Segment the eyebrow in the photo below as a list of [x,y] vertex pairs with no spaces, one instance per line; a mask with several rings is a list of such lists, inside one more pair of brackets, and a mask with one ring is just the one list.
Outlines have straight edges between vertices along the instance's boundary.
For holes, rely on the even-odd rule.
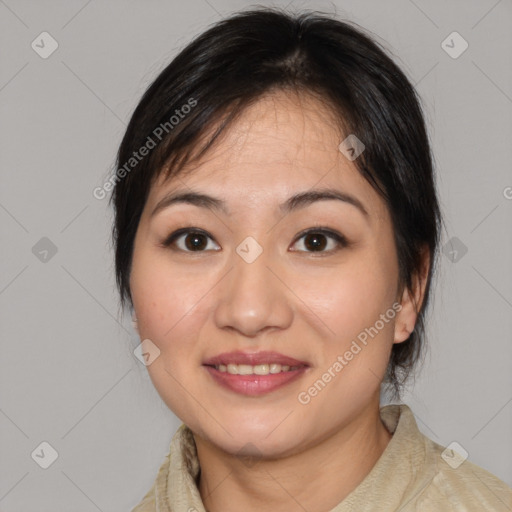
[[[369,218],[369,213],[362,203],[357,198],[350,194],[334,189],[328,188],[311,190],[299,193],[292,196],[279,206],[280,211],[285,215],[293,211],[304,208],[318,201],[331,200],[338,200],[351,205],[358,209],[368,220]],[[230,215],[226,202],[220,199],[206,194],[195,192],[172,192],[157,203],[150,216],[151,218],[161,211],[173,205],[183,203],[198,206],[196,207],[207,208],[213,211],[220,211],[226,215]]]

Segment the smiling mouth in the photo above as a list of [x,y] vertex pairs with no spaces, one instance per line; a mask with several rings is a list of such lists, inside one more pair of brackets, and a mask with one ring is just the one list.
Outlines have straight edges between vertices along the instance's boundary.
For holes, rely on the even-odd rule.
[[283,365],[278,363],[262,364],[255,365],[241,364],[227,363],[229,364],[207,365],[222,373],[227,373],[233,375],[256,375],[263,376],[295,371],[306,367],[306,365],[295,365],[297,366]]
[[[220,365],[203,365],[215,383],[221,387],[237,394],[249,397],[258,397],[281,389],[300,379],[310,367],[306,365],[291,367],[279,364],[243,365],[230,364],[226,365],[218,364]],[[230,373],[230,371],[241,371],[241,373]],[[270,372],[271,366],[274,373]],[[260,374],[256,373],[260,370]]]
[[225,389],[240,395],[251,397],[262,396],[285,387],[304,376],[311,368],[306,362],[272,351],[247,352],[237,351],[217,355],[203,362],[203,366],[216,384]]

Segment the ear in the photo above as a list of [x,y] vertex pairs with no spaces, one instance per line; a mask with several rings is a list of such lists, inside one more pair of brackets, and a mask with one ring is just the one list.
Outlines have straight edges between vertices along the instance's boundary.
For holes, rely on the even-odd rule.
[[401,304],[401,308],[396,316],[395,325],[395,330],[394,343],[400,343],[406,341],[414,330],[418,314],[424,299],[425,292],[430,263],[430,252],[427,245],[423,247],[421,254],[421,266],[420,271],[414,274],[412,280],[412,285],[413,289],[411,293],[405,286],[401,297],[396,300]]
[[138,323],[137,318],[135,314],[135,312],[133,312],[132,315],[132,323],[134,330],[138,333],[139,333],[138,328]]

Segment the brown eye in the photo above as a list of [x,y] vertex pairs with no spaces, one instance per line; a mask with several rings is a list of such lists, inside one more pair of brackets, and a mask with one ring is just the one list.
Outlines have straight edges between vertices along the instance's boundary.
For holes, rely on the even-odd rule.
[[197,230],[188,228],[181,229],[174,232],[161,244],[166,247],[176,246],[177,249],[185,252],[205,252],[205,250],[211,250],[211,248],[208,249],[208,240],[212,240],[210,236],[201,230]]
[[[316,228],[316,230],[310,230],[302,234],[296,241],[304,240],[302,244],[305,250],[300,252],[314,252],[327,253],[334,252],[343,247],[349,246],[347,240],[340,234],[329,230]],[[327,250],[324,249],[329,246]],[[329,239],[331,242],[329,245]]]
[[326,236],[322,234],[315,234],[311,233],[306,235],[304,239],[305,241],[304,246],[309,250],[318,251],[322,251],[327,245]]
[[206,237],[202,234],[198,234],[192,233],[190,234],[186,234],[184,239],[186,248],[190,250],[202,250],[207,246],[207,242]]

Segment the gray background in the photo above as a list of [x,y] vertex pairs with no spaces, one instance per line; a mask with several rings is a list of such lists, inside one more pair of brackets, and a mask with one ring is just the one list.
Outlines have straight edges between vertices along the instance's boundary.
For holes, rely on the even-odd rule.
[[[129,320],[119,314],[109,237],[112,218],[106,200],[96,200],[91,193],[112,171],[116,150],[130,116],[147,85],[179,50],[198,33],[228,13],[252,4],[236,0],[140,1],[42,1],[0,0],[0,155],[2,172],[0,194],[1,255],[0,296],[1,356],[0,369],[0,510],[4,512],[128,511],[138,502],[151,486],[179,422],[158,397],[144,367],[132,353],[139,342]],[[415,412],[421,431],[444,446],[455,440],[469,452],[469,459],[512,485],[512,188],[512,71],[511,67],[512,9],[511,0],[451,1],[437,0],[349,1],[330,2],[277,2],[273,5],[315,8],[353,20],[380,37],[417,87],[423,99],[436,158],[440,196],[447,223],[442,245],[447,244],[429,325],[430,349],[424,368],[403,399]],[[470,45],[456,60],[443,51],[441,42],[456,30]],[[43,30],[49,32],[60,46],[45,60],[30,47]],[[59,458],[44,470],[30,456],[43,440],[55,448]],[[58,252],[41,253],[49,244],[50,239]],[[456,236],[468,250],[461,258],[461,245],[451,239]],[[448,252],[456,247],[457,259]]]

